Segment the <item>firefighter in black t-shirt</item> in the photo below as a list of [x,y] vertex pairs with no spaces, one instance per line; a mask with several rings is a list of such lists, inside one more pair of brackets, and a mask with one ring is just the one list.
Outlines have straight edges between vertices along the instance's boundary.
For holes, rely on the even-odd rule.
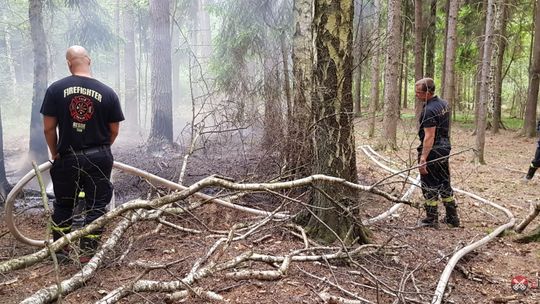
[[[105,213],[106,207],[112,196],[113,187],[110,181],[113,159],[110,148],[119,132],[119,124],[124,118],[117,94],[109,87],[92,77],[90,68],[91,60],[86,50],[80,46],[70,46],[66,53],[67,64],[72,75],[55,82],[47,89],[40,112],[43,116],[45,138],[54,162],[50,172],[55,194],[53,221],[53,239],[56,240],[71,231],[74,204],[80,192],[84,191],[86,201],[85,226]],[[102,231],[98,230],[81,238],[80,245],[81,252],[80,261],[87,262],[96,251]],[[56,254],[63,259],[68,259],[65,250]]]
[[[535,150],[535,155],[529,166],[528,171],[525,177],[525,181],[531,180],[540,166],[540,138],[537,143],[536,152]],[[537,132],[540,132],[540,120],[539,120],[536,128]]]
[[445,223],[452,227],[460,227],[460,222],[451,186],[448,156],[449,156],[451,148],[449,133],[450,116],[448,103],[434,95],[435,91],[435,85],[433,79],[429,78],[423,78],[415,83],[415,91],[416,97],[424,103],[420,117],[418,134],[421,143],[418,148],[418,155],[419,169],[421,176],[421,184],[423,195],[425,199],[424,205],[426,212],[426,218],[420,221],[420,226],[434,227],[438,227],[438,206],[439,198],[443,203],[446,210]]

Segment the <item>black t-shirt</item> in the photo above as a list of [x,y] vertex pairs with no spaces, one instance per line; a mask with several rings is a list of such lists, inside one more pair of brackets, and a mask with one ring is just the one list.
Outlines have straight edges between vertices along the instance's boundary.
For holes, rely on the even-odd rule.
[[434,143],[433,149],[442,148],[447,149],[451,148],[449,136],[449,132],[450,116],[448,102],[439,98],[438,96],[435,96],[426,102],[421,113],[419,124],[420,122],[419,132],[420,146],[418,147],[418,151],[422,150],[423,143],[425,135],[424,128],[436,127]]
[[57,117],[59,133],[58,152],[62,154],[73,151],[110,144],[110,134],[109,123],[119,122],[124,120],[118,96],[111,88],[95,79],[81,76],[72,75],[55,82],[47,89],[40,112],[43,115]]

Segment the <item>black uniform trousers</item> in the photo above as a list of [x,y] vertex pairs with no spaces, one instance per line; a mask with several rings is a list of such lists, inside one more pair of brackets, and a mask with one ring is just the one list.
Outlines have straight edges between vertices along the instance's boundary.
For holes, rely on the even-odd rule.
[[535,153],[535,155],[532,161],[531,162],[532,166],[536,167],[534,168],[539,168],[540,166],[540,139],[537,143],[537,147]]
[[[50,172],[56,199],[54,203],[54,211],[52,217],[54,225],[62,231],[69,232],[72,222],[74,205],[78,197],[78,193],[83,189],[85,193],[86,208],[85,213],[85,225],[89,224],[105,213],[107,204],[109,203],[112,197],[113,188],[110,178],[114,159],[109,146],[103,146],[65,154],[55,160]],[[100,234],[102,230],[94,232]]]
[[[450,148],[439,147],[431,150],[427,160],[427,168],[428,174],[424,175],[421,175],[421,184],[422,192],[427,204],[431,204],[436,205],[439,198],[445,201],[453,197],[453,191],[451,187],[451,183],[449,165],[448,157],[450,153]],[[421,152],[420,152],[417,160],[419,160]]]

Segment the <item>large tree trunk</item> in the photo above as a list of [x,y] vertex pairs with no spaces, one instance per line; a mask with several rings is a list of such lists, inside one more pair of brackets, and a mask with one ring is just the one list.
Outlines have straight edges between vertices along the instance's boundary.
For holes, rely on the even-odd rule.
[[42,0],[29,0],[29,14],[31,37],[33,45],[34,65],[34,76],[33,91],[31,113],[30,129],[29,152],[29,158],[40,164],[48,159],[47,147],[43,133],[43,129],[42,118],[40,114],[40,109],[47,87],[47,76],[48,68],[47,55],[46,38],[43,25],[42,8]]
[[[379,105],[379,98],[380,92],[379,88],[380,76],[380,46],[374,46],[371,62],[371,79],[369,115],[370,115],[369,120],[368,134],[369,138],[373,138],[375,134],[375,120]],[[380,4],[379,0],[374,0],[374,14],[373,28],[375,35],[375,39],[380,39]]]
[[534,41],[532,48],[533,49],[532,60],[529,70],[529,84],[525,114],[525,119],[522,131],[523,135],[530,137],[534,137],[536,134],[536,126],[537,104],[540,80],[540,5],[537,1],[535,12],[535,18]]
[[310,138],[311,111],[312,101],[311,103],[313,85],[312,82],[313,73],[312,68],[313,57],[311,23],[313,18],[312,13],[312,0],[294,0],[294,8],[295,30],[292,43],[293,81],[293,102],[289,133],[289,142],[286,148],[287,162],[289,166],[297,176],[305,176],[310,175],[311,171],[312,149],[312,142]]
[[[315,149],[313,173],[329,175],[339,177],[356,184],[357,178],[353,123],[353,103],[351,94],[352,82],[352,40],[353,18],[353,0],[315,0],[314,28],[316,53],[315,58],[313,112],[315,122],[313,139]],[[339,238],[347,243],[358,238],[362,244],[367,241],[364,230],[359,218],[351,215],[347,208],[357,205],[357,192],[341,185],[332,185],[316,183],[312,203],[316,208],[311,209],[311,216],[307,225],[307,230],[312,237],[327,242],[332,242]]]
[[476,142],[477,155],[476,153],[477,160],[481,164],[485,164],[484,155],[486,126],[487,124],[487,104],[489,97],[489,85],[491,68],[493,32],[494,4],[494,0],[488,0],[487,8],[485,33],[483,59],[481,73],[481,89],[480,100],[478,104],[478,112]]
[[[414,30],[415,34],[414,59],[414,69],[415,81],[421,80],[424,76],[423,68],[424,62],[424,41],[422,36],[424,28],[423,27],[423,22],[422,13],[423,7],[422,0],[415,0],[415,4],[414,8],[415,16]],[[418,121],[420,113],[421,113],[422,105],[421,101],[419,99],[415,99],[415,113],[416,121]]]
[[396,136],[397,130],[397,123],[399,119],[399,107],[400,103],[399,96],[399,85],[398,81],[400,64],[399,61],[401,52],[400,29],[401,1],[395,0],[390,0],[388,6],[388,31],[386,53],[386,62],[384,78],[384,106],[383,133],[379,141],[379,147],[384,149],[389,148],[395,150],[397,149],[397,140]]
[[456,56],[457,24],[457,16],[459,8],[459,1],[450,1],[450,4],[448,14],[446,49],[445,66],[445,74],[443,88],[444,88],[442,97],[447,100],[450,106],[450,117],[452,117],[452,111],[455,104],[455,81],[454,68]]
[[494,101],[493,122],[493,133],[498,133],[501,126],[501,121],[502,117],[501,113],[502,107],[502,84],[504,76],[503,73],[503,62],[507,43],[506,42],[506,25],[508,17],[508,9],[507,5],[506,0],[501,0],[499,6],[501,11],[500,14],[500,19],[497,25],[496,31],[497,43],[498,47],[497,54],[497,60],[496,64],[494,88],[495,97]]
[[153,141],[164,141],[167,143],[173,143],[172,104],[171,57],[171,46],[169,8],[169,0],[150,0],[150,8],[152,40],[151,67],[151,82],[152,116],[150,139]]
[[130,130],[137,131],[139,126],[138,121],[139,107],[137,93],[137,76],[135,55],[135,34],[133,26],[134,15],[132,6],[126,6],[123,15],[124,35],[125,39],[124,50],[124,63],[125,71],[124,75],[125,95],[124,111],[126,116],[126,130]]

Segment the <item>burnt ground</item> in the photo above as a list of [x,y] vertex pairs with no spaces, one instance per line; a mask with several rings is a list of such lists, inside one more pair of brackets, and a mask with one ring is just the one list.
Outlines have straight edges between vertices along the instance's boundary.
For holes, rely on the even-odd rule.
[[[336,286],[376,303],[394,303],[395,297],[388,296],[381,289],[402,291],[401,303],[414,303],[407,299],[414,298],[423,303],[429,303],[440,276],[450,256],[457,250],[483,237],[507,221],[506,216],[496,209],[457,193],[463,228],[414,229],[415,223],[424,215],[421,210],[406,206],[393,216],[371,226],[373,242],[394,248],[358,257],[358,264],[331,261],[293,263],[284,279],[274,281],[246,280],[237,281],[225,278],[219,273],[199,281],[197,285],[216,292],[232,303],[323,303],[318,294],[323,291],[349,299],[354,298],[339,290]],[[529,201],[537,200],[540,175],[527,184],[521,180],[534,152],[536,140],[520,137],[513,131],[504,130],[498,135],[486,134],[486,165],[474,164],[471,150],[475,140],[471,130],[455,125],[453,131],[453,152],[466,151],[451,157],[451,168],[454,187],[474,193],[509,209],[520,221],[528,211]],[[136,261],[153,261],[164,264],[172,263],[168,268],[151,271],[142,278],[152,280],[178,280],[188,273],[196,259],[205,254],[218,238],[210,232],[196,235],[165,227],[159,233],[140,239],[135,238],[155,229],[157,222],[143,222],[132,227],[103,266],[87,284],[63,299],[63,303],[92,303],[119,286],[129,284],[145,271],[140,267],[129,264]],[[459,262],[450,279],[445,300],[449,303],[499,303],[503,300],[508,303],[540,303],[539,289],[530,289],[523,295],[513,292],[510,287],[511,279],[518,274],[537,281],[540,271],[540,245],[515,243],[516,233],[508,232],[468,255]],[[266,154],[257,149],[255,138],[237,138],[231,137],[207,142],[204,149],[198,150],[189,160],[184,184],[190,184],[211,174],[218,174],[238,181],[259,182],[274,179],[282,165],[275,154]],[[137,140],[120,137],[114,148],[117,160],[172,180],[178,180],[184,149],[177,147],[151,152]],[[55,283],[52,261],[45,261],[27,268],[2,275],[0,282],[0,303],[17,303],[40,289]],[[292,235],[282,222],[267,224],[256,234],[243,241],[234,242],[221,258],[221,261],[251,249],[258,253],[282,255],[303,247],[302,241]],[[207,205],[188,215],[166,217],[179,226],[202,230],[228,230],[236,223],[252,221],[254,216],[214,205]],[[142,179],[115,172],[114,179],[116,200],[120,203],[131,199],[166,194],[166,189],[153,189]],[[359,146],[377,143],[367,137],[365,123],[359,120],[356,125],[357,141],[357,166],[362,183],[371,184],[390,175],[365,157]],[[394,167],[403,169],[411,166],[417,142],[411,121],[400,122],[399,152],[380,152],[395,162]],[[19,202],[18,227],[28,236],[42,238],[45,222],[40,208],[30,208],[33,200],[29,196]],[[4,261],[14,257],[35,252],[35,248],[20,243],[12,238],[3,222],[0,226],[0,259]],[[361,218],[372,217],[388,209],[392,204],[376,196],[360,194]],[[243,197],[237,203],[269,210],[281,203],[280,198],[258,193]],[[163,303],[165,293],[137,293],[127,297],[120,303]],[[10,175],[16,174],[15,165],[25,150],[6,148],[6,156]],[[393,178],[384,182],[383,189],[398,195],[404,193],[401,180]],[[72,263],[60,269],[60,278],[68,278],[80,269],[80,265]],[[273,269],[269,265],[261,263],[242,264],[242,269]],[[299,206],[290,203],[284,207],[291,212],[299,211]],[[206,303],[195,297],[190,297],[184,303]],[[412,201],[421,202],[419,191],[415,191]],[[536,219],[525,232],[540,224],[540,219]],[[221,189],[206,189],[208,194],[217,194]],[[7,138],[6,142],[24,142],[24,140]],[[129,253],[119,260],[129,247]],[[326,282],[314,277],[326,278]]]

